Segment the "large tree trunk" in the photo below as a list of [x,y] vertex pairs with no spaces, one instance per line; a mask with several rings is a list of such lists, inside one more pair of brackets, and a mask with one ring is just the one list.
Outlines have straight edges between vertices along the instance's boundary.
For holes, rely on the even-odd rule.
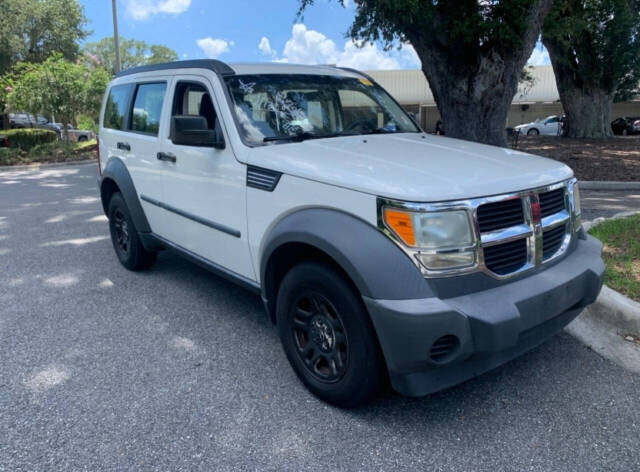
[[505,132],[507,116],[511,102],[517,90],[521,66],[513,60],[505,61],[495,54],[489,58],[483,58],[477,70],[471,74],[466,70],[456,72],[445,60],[430,54],[421,58],[424,75],[429,79],[429,83],[441,116],[445,134],[450,137],[502,146],[506,146],[506,136]]
[[583,90],[570,88],[559,92],[566,117],[565,128],[562,135],[573,138],[604,138],[613,136],[610,116],[614,95],[601,90]]
[[3,129],[5,130],[9,130],[10,128],[10,124],[9,113],[3,113]]
[[[421,59],[423,71],[428,81],[442,119],[444,132],[447,136],[501,146],[506,146],[506,121],[511,103],[517,91],[518,83],[523,69],[539,37],[544,19],[551,7],[552,0],[533,0],[523,20],[526,27],[519,42],[514,42],[511,48],[497,47],[481,52],[474,63],[460,53],[455,44],[451,44],[448,31],[437,37],[430,35],[423,35],[418,32],[408,32],[407,37]],[[445,23],[442,18],[436,16],[435,23]]]
[[564,50],[559,44],[552,40],[544,39],[544,43],[549,51],[560,99],[566,116],[565,128],[562,135],[573,138],[605,138],[613,135],[610,123],[611,108],[616,90],[610,91],[604,90],[592,84],[586,84],[581,78],[586,75],[580,72],[581,64],[570,57],[563,57]]

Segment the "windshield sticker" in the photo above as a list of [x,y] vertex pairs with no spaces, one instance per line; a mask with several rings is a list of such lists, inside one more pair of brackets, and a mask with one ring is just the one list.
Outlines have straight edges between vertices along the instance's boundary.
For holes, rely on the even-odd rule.
[[256,82],[251,82],[246,84],[242,82],[239,78],[238,83],[239,81],[239,87],[244,94],[253,94],[254,92],[254,87],[256,84]]
[[373,83],[369,80],[365,78],[360,78],[358,79],[360,83],[366,86],[371,87],[373,86]]

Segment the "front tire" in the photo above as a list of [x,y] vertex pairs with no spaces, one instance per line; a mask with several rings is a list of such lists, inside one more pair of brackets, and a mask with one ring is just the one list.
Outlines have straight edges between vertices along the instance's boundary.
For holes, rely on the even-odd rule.
[[120,193],[115,193],[111,198],[108,211],[109,225],[112,243],[117,256],[123,266],[128,269],[134,271],[144,270],[152,266],[155,262],[157,253],[145,250],[141,242],[127,206]]
[[540,134],[539,130],[534,128],[529,130],[528,129],[527,134],[529,136],[536,136]]
[[285,353],[295,372],[309,390],[323,400],[340,407],[350,408],[362,405],[375,396],[384,383],[385,376],[384,363],[373,327],[361,299],[345,277],[328,264],[317,262],[304,262],[291,269],[285,276],[278,291],[277,306],[277,321],[279,333]]

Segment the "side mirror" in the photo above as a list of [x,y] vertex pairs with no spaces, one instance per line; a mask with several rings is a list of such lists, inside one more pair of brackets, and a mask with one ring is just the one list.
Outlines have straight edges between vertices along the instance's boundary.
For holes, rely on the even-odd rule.
[[225,149],[225,143],[219,123],[216,120],[216,125],[214,130],[208,129],[207,119],[201,116],[179,115],[171,117],[170,138],[174,144],[201,147],[212,147],[218,149]]

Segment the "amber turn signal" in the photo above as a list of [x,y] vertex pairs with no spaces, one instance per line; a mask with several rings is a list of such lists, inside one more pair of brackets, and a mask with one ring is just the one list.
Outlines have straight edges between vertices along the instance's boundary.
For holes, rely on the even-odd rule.
[[390,229],[408,246],[415,247],[415,241],[412,221],[409,213],[392,209],[385,208],[383,213],[385,222]]

